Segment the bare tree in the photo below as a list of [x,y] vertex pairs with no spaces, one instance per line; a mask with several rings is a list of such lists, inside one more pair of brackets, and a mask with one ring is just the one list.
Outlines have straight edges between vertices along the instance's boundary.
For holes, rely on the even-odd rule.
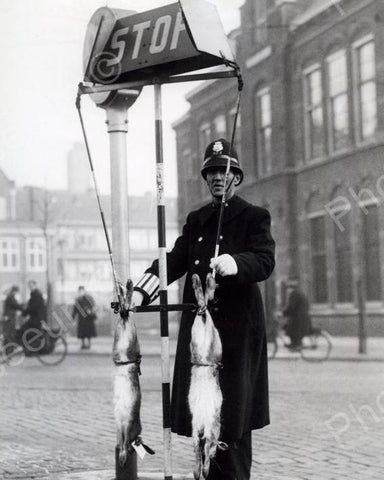
[[60,216],[60,208],[57,204],[57,197],[45,188],[39,197],[34,196],[33,200],[34,204],[31,208],[34,208],[36,213],[35,219],[37,224],[42,230],[45,241],[46,267],[47,304],[47,317],[49,322],[53,310],[54,302],[54,295],[53,282],[54,278],[53,257],[53,240],[55,236],[54,228],[57,227],[58,220]]

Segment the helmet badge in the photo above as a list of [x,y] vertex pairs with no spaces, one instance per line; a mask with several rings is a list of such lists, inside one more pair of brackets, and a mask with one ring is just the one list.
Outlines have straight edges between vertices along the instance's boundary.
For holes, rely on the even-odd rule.
[[222,153],[223,149],[224,149],[223,145],[221,141],[216,141],[213,146],[213,154],[217,155],[221,153]]

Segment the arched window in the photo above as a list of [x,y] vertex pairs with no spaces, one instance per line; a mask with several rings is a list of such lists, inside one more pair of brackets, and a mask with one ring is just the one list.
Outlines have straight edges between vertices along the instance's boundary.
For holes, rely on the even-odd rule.
[[328,299],[327,266],[326,218],[322,199],[319,192],[313,192],[308,201],[306,207],[307,211],[309,244],[311,277],[311,299],[312,303],[317,304],[327,303]]
[[352,259],[352,218],[351,204],[348,198],[341,194],[339,186],[333,193],[331,201],[326,205],[326,209],[332,221],[333,242],[334,252],[334,269],[336,292],[336,302],[341,303],[349,303],[353,301],[353,282]]
[[312,278],[312,301],[315,303],[326,303],[328,299],[327,284],[327,269],[326,246],[326,230],[325,215],[316,215],[318,216],[313,216],[309,219],[310,227],[310,240],[311,256]]
[[366,297],[368,301],[377,301],[382,299],[381,274],[380,249],[378,211],[378,207],[377,203],[361,206],[362,220],[361,226],[362,230],[363,258],[364,264],[363,275],[366,291]]

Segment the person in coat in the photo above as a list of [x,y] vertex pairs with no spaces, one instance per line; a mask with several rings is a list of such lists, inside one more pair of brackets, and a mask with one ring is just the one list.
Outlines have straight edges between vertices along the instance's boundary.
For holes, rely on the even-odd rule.
[[305,294],[299,289],[298,282],[296,279],[290,279],[287,284],[287,288],[291,290],[288,298],[288,302],[286,306],[283,310],[283,314],[287,319],[287,323],[285,327],[286,334],[290,337],[291,342],[290,347],[293,350],[299,350],[302,345],[302,338],[310,333],[312,328],[310,315],[309,312],[309,303]]
[[30,328],[34,328],[41,329],[42,321],[46,321],[46,307],[45,302],[43,296],[41,292],[37,286],[37,282],[33,280],[28,281],[28,286],[30,290],[30,297],[26,307],[23,311],[23,316],[28,318],[26,323],[24,324],[23,329]]
[[[216,269],[216,302],[211,312],[215,325],[219,332],[223,346],[222,367],[220,371],[220,385],[223,395],[221,433],[221,440],[229,445],[228,451],[218,451],[209,473],[208,480],[244,480],[249,479],[252,459],[251,431],[269,425],[269,411],[266,333],[262,297],[257,283],[266,280],[274,269],[274,255],[275,243],[270,232],[270,214],[266,209],[255,206],[235,195],[235,189],[243,181],[243,174],[236,152],[225,139],[220,139],[207,146],[201,173],[212,196],[212,201],[207,205],[189,214],[180,236],[176,241],[172,251],[167,254],[168,284],[186,275],[183,297],[183,303],[195,303],[191,277],[196,272],[205,284],[206,274],[212,269]],[[190,352],[191,327],[195,316],[194,312],[183,312],[180,325],[174,371],[172,395],[172,431],[180,435],[191,436],[191,419],[187,399],[191,375]],[[137,305],[150,303],[156,296],[158,288],[158,261],[154,261],[137,284],[133,296],[133,303]],[[226,192],[226,202],[219,256],[213,260],[218,223],[220,204],[224,190],[224,179],[228,156],[231,164]]]
[[95,324],[96,316],[95,302],[92,296],[86,292],[84,286],[79,286],[78,291],[78,296],[75,301],[72,311],[72,318],[77,320],[77,335],[81,342],[81,349],[91,349],[91,338],[97,336]]
[[41,346],[41,339],[39,335],[37,336],[36,330],[40,331],[42,328],[42,322],[47,320],[46,315],[46,305],[42,293],[38,288],[36,280],[31,280],[27,283],[30,290],[30,297],[26,307],[22,313],[23,317],[27,317],[27,320],[17,332],[18,343],[23,344],[24,348],[26,354],[31,354],[37,351],[40,344]]
[[16,297],[20,290],[18,286],[14,284],[11,288],[5,299],[4,303],[3,318],[3,340],[5,349],[7,354],[12,352],[16,346],[16,320],[17,314],[23,310],[23,306],[21,305]]

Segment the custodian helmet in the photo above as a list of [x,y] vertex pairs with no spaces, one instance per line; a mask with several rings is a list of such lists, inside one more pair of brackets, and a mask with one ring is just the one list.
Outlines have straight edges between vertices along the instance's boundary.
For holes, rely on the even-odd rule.
[[235,173],[240,174],[240,179],[239,184],[242,182],[244,174],[240,166],[237,153],[234,147],[230,148],[230,143],[226,140],[221,138],[210,143],[206,149],[204,159],[203,165],[201,170],[201,174],[205,180],[208,169],[215,167],[226,167],[227,165],[228,158],[230,155],[230,167]]

